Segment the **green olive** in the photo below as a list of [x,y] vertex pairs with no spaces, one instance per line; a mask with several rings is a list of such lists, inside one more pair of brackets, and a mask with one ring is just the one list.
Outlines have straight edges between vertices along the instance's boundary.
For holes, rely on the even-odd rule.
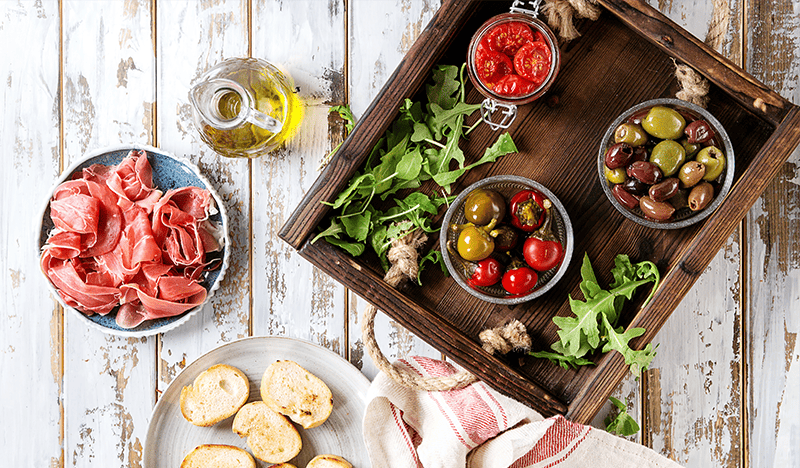
[[485,259],[491,255],[494,250],[495,246],[494,240],[485,229],[472,225],[466,225],[460,230],[457,242],[457,250],[460,256],[465,260],[475,262]]
[[608,181],[613,184],[620,184],[625,182],[626,178],[626,170],[623,166],[615,169],[610,169],[606,166],[604,166],[604,170],[605,176]]
[[648,135],[640,125],[626,122],[622,124],[615,130],[614,137],[615,143],[623,142],[628,144],[633,147],[642,146],[648,141]]
[[669,139],[674,140],[680,138],[683,134],[686,122],[683,116],[675,110],[664,106],[653,106],[642,121],[642,126],[646,132],[655,137],[661,139]]
[[683,138],[678,141],[682,144],[685,150],[687,159],[692,159],[702,147],[702,145],[698,143],[689,143],[687,138]]
[[705,174],[702,178],[707,181],[712,181],[718,178],[725,168],[726,164],[726,160],[722,151],[718,147],[710,146],[702,149],[696,156],[696,160],[705,166]]
[[493,190],[477,189],[469,193],[464,202],[464,215],[467,221],[479,225],[486,225],[494,219],[498,221],[502,220],[505,216],[506,212],[506,202],[501,194]]
[[684,164],[686,157],[685,151],[683,146],[674,140],[663,140],[656,145],[651,152],[649,161],[661,169],[664,177],[669,177],[676,173],[680,167]]

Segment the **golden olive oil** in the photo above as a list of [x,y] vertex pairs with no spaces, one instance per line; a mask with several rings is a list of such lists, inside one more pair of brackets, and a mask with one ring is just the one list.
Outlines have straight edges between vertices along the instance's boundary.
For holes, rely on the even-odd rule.
[[[195,88],[214,84],[214,93],[196,93],[194,102],[196,119],[202,140],[218,153],[227,157],[257,157],[277,148],[296,134],[303,117],[304,109],[289,79],[276,68],[267,62],[256,59],[230,59],[214,69]],[[244,118],[253,110],[272,118],[281,126],[276,132],[261,127],[258,120]],[[226,82],[233,83],[229,88],[219,84]]]

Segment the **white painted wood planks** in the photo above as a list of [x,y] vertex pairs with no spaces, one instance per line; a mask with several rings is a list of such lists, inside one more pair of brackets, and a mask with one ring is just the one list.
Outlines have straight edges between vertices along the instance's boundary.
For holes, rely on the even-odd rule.
[[3,450],[3,464],[10,466],[58,466],[64,463],[63,438],[64,411],[63,388],[62,311],[47,288],[47,280],[39,271],[33,214],[40,211],[58,173],[60,151],[59,6],[57,1],[36,2],[0,2],[0,41],[3,58],[0,62],[0,105],[4,111],[0,120],[0,145],[4,160],[0,168],[0,270],[3,276],[0,286],[1,309],[0,318],[0,445]]
[[[151,10],[147,2],[120,2],[111,0],[94,2],[62,1],[63,45],[63,157],[65,166],[79,158],[87,151],[114,144],[137,142],[152,144],[152,114],[156,93],[156,77]],[[66,313],[63,344],[64,360],[64,466],[122,466],[138,464],[141,457],[147,425],[155,398],[155,338],[129,339],[114,337],[89,328],[80,317]]]
[[222,344],[249,335],[251,270],[250,257],[250,164],[248,160],[227,159],[219,156],[200,140],[194,124],[188,94],[191,84],[207,70],[226,58],[247,56],[249,45],[248,2],[244,0],[217,0],[208,2],[183,1],[179,2],[158,2],[156,10],[156,43],[158,70],[157,136],[160,147],[196,162],[214,185],[225,202],[230,223],[231,259],[224,281],[212,300],[196,317],[169,333],[162,335],[159,356],[159,391],[163,392],[178,372],[201,355]]

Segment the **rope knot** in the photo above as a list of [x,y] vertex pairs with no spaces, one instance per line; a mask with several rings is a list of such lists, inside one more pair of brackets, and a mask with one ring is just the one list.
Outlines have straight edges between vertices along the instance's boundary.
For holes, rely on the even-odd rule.
[[528,351],[531,347],[532,343],[531,339],[527,333],[525,325],[515,318],[505,325],[482,331],[478,336],[483,344],[483,349],[492,355],[496,352],[506,354],[513,350],[520,351]]

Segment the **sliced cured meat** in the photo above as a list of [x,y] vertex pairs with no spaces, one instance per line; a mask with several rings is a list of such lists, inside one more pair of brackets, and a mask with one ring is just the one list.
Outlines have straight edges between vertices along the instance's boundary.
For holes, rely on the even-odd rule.
[[70,232],[80,234],[97,234],[100,212],[100,201],[88,194],[74,193],[51,201],[50,206],[50,214],[54,224],[57,228],[66,232]]
[[166,276],[158,279],[158,294],[149,294],[139,285],[135,283],[122,285],[120,289],[126,298],[132,298],[132,292],[136,292],[136,298],[142,307],[136,307],[136,300],[128,301],[129,307],[121,308],[117,316],[117,323],[128,328],[139,325],[141,321],[178,315],[204,303],[207,295],[206,289],[195,281],[180,277],[172,277]]
[[118,166],[93,165],[83,170],[74,178],[56,188],[50,206],[50,214],[55,227],[42,251],[41,267],[66,304],[88,315],[108,313],[116,309],[116,322],[124,328],[134,327],[146,320],[179,315],[204,303],[207,296],[207,289],[198,282],[208,267],[219,265],[219,259],[205,260],[205,253],[221,249],[222,232],[208,217],[217,211],[209,191],[194,187],[187,187],[163,193],[152,186],[152,170],[144,151],[132,151]]
[[89,315],[96,313],[105,315],[119,304],[120,292],[119,288],[89,284],[86,280],[85,272],[80,266],[81,259],[73,259],[63,260],[52,257],[46,250],[42,257],[41,263],[42,267],[61,296],[67,304]]
[[78,257],[80,253],[81,237],[79,233],[56,230],[50,236],[43,250],[49,251],[50,255],[59,259],[66,259]]
[[138,151],[134,150],[117,166],[110,175],[107,183],[109,188],[120,197],[134,202],[140,200],[148,198],[153,191],[152,173],[152,169],[144,151]]
[[153,216],[153,230],[157,244],[162,248],[166,255],[165,261],[182,267],[203,265],[205,261],[205,253],[218,248],[217,241],[213,234],[206,229],[206,221],[213,206],[209,192],[195,187],[186,187],[178,190],[169,190],[155,206]]

